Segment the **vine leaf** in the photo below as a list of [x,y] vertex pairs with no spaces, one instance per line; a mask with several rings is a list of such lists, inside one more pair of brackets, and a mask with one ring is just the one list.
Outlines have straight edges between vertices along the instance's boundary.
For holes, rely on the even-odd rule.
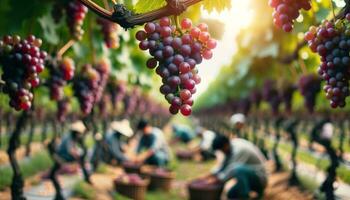
[[227,9],[231,8],[231,0],[205,0],[201,3],[203,4],[203,8],[209,12],[215,11],[220,12],[227,8]]
[[[134,11],[137,13],[142,13],[151,11],[162,7],[166,5],[166,1],[164,0],[140,0],[135,4],[134,9]],[[208,11],[209,12],[216,11],[220,12],[227,8],[230,8],[231,6],[231,0],[202,0],[204,1],[198,4],[201,5],[202,5],[204,9]]]
[[158,9],[166,5],[166,1],[164,0],[140,0],[135,4],[134,9],[136,13],[143,13]]
[[59,40],[59,38],[56,31],[57,27],[56,22],[55,24],[51,16],[52,15],[46,15],[38,19],[40,25],[43,31],[43,36],[45,40],[46,41],[52,44],[58,44]]

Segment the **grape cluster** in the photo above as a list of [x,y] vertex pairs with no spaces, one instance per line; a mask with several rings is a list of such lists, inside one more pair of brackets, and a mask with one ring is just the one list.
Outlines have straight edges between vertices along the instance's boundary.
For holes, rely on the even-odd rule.
[[140,92],[139,88],[135,87],[132,91],[131,93],[125,95],[123,100],[124,108],[124,114],[128,116],[134,113],[137,107],[138,99]]
[[73,38],[77,40],[81,40],[84,33],[84,31],[82,28],[83,22],[86,16],[87,11],[88,13],[88,8],[81,3],[80,1],[76,0],[72,1],[70,1],[66,6],[65,4],[66,16],[67,14],[66,18],[69,29],[71,34],[72,34]]
[[305,101],[305,105],[310,113],[312,113],[314,110],[314,106],[315,108],[317,94],[320,92],[321,88],[321,80],[314,74],[308,74],[310,75],[305,75],[300,78],[299,83],[299,89],[301,93],[304,97]]
[[300,9],[309,10],[311,9],[311,1],[309,0],[269,0],[269,4],[274,10],[273,16],[274,18],[274,23],[278,28],[282,28],[285,32],[291,32],[293,28],[293,24],[295,19],[297,19],[300,14]]
[[329,21],[325,21],[318,27],[310,27],[309,31],[305,34],[305,38],[308,42],[310,48],[313,52],[317,52],[321,58],[321,63],[318,69],[318,74],[327,82],[323,89],[326,93],[326,97],[330,100],[330,104],[332,108],[342,107],[346,106],[345,99],[350,95],[349,90],[350,68],[350,37],[349,33],[350,29],[346,26],[350,24],[350,14],[346,14],[346,19],[336,21],[335,24]]
[[281,99],[278,90],[277,90],[275,81],[270,80],[266,80],[263,86],[263,90],[262,93],[263,99],[269,103],[274,114],[277,114],[279,110],[279,106],[281,102]]
[[111,65],[108,59],[106,58],[102,58],[95,66],[95,68],[99,74],[98,88],[94,91],[94,94],[95,102],[99,102],[101,99],[104,91],[106,87],[111,69]]
[[254,103],[257,108],[259,108],[262,98],[262,95],[260,91],[256,89],[257,90],[253,90],[250,94],[249,98],[252,103]]
[[200,83],[201,79],[198,74],[198,71],[196,65],[202,63],[202,58],[207,59],[212,58],[212,51],[210,51],[216,47],[216,41],[210,37],[207,24],[201,23],[196,27],[192,26],[191,20],[186,18],[181,21],[181,27],[172,26],[169,18],[165,17],[158,22],[151,22],[146,24],[143,30],[136,32],[136,39],[140,41],[139,48],[142,50],[149,50],[149,52],[153,57],[148,60],[146,64],[148,68],[152,69],[156,68],[156,73],[162,77],[163,84],[160,88],[160,92],[165,95],[166,100],[171,104],[169,109],[170,113],[175,114],[180,110],[183,115],[187,116],[191,114],[193,102],[192,96],[196,91],[195,85]]
[[124,82],[120,81],[117,80],[115,76],[111,76],[107,84],[107,91],[110,93],[111,101],[113,108],[115,109],[117,108],[117,104],[122,101],[126,93],[126,85]]
[[284,87],[281,92],[281,98],[283,101],[285,105],[285,108],[287,112],[291,112],[292,108],[292,101],[293,95],[297,88],[295,85],[288,85]]
[[119,42],[118,29],[118,25],[115,23],[110,21],[103,18],[99,18],[98,17],[97,22],[101,27],[102,30],[105,43],[108,48],[115,49],[119,47]]
[[59,61],[55,60],[48,61],[48,62],[47,66],[50,72],[50,77],[48,81],[48,83],[50,90],[50,98],[53,100],[59,100],[63,98],[63,88],[67,83],[67,81],[72,80],[73,76],[74,76],[75,66],[74,62],[71,58],[67,57],[66,57]]
[[115,181],[116,183],[120,183],[134,185],[142,185],[144,182],[142,178],[137,174],[131,173],[133,174],[124,174],[118,177]]
[[2,65],[3,73],[1,78],[5,83],[4,92],[10,96],[10,106],[18,110],[27,110],[31,107],[31,103],[33,99],[33,95],[30,89],[39,86],[40,80],[38,74],[44,70],[44,63],[47,56],[47,52],[39,50],[43,40],[30,35],[25,39],[20,38],[20,37],[16,35],[14,36],[4,36],[2,40],[0,40],[0,64]]
[[64,99],[58,100],[57,103],[57,111],[56,116],[58,121],[62,123],[63,122],[66,120],[66,117],[70,109],[70,99],[66,98]]
[[95,69],[89,64],[87,64],[83,66],[81,73],[78,74],[80,75],[75,76],[73,84],[74,95],[77,97],[80,104],[80,107],[84,115],[85,115],[89,114],[92,110],[93,106],[95,102],[95,92],[98,90],[100,78],[99,72]]

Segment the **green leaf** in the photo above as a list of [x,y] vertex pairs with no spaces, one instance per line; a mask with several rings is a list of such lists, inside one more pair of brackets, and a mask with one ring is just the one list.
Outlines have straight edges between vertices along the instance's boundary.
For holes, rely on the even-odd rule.
[[224,9],[228,9],[231,8],[231,0],[204,0],[202,4],[203,4],[203,8],[209,12],[216,11],[220,12],[224,10]]
[[148,12],[154,10],[155,10],[162,7],[166,5],[166,1],[164,0],[140,0],[135,4],[134,9],[136,13],[141,13]]
[[57,35],[57,31],[56,31],[58,26],[56,24],[51,16],[52,15],[47,15],[38,19],[40,25],[43,31],[43,36],[45,40],[46,41],[52,44],[58,44],[59,40],[59,36]]
[[323,8],[320,8],[316,14],[316,20],[319,22],[325,19],[326,19],[330,12],[330,9],[322,7]]

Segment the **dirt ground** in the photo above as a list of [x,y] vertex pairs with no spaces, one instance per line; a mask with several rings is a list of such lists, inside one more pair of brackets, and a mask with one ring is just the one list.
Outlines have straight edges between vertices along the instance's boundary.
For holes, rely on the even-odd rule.
[[[32,155],[40,151],[44,150],[45,147],[40,143],[32,143],[31,146],[31,153]],[[8,156],[6,151],[2,150],[0,150],[0,165],[3,165],[9,163],[9,161]],[[26,149],[25,146],[21,146],[21,147],[17,149],[16,154],[17,159],[20,160],[24,158],[25,156]]]
[[[274,173],[269,176],[269,183],[264,196],[266,200],[312,200],[312,194],[301,190],[297,187],[290,187],[288,184],[289,172],[282,172],[280,173]],[[119,174],[119,171],[116,171],[116,168],[109,168],[109,173],[105,174],[94,174],[92,177],[93,187],[96,191],[96,199],[103,200],[112,200],[110,193],[113,191],[113,186],[112,182],[115,177]],[[186,193],[185,181],[175,181],[173,186],[180,196],[184,197]],[[72,198],[72,200],[81,200],[78,198]]]

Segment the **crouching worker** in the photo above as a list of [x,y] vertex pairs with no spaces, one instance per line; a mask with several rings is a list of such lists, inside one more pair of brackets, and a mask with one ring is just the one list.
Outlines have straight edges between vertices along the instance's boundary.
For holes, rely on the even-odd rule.
[[50,177],[53,183],[56,190],[56,195],[55,200],[59,200],[64,199],[61,193],[61,188],[57,180],[56,173],[64,163],[78,162],[83,170],[84,176],[86,182],[90,183],[89,175],[85,167],[84,157],[85,157],[83,142],[84,134],[86,130],[85,126],[82,121],[77,121],[72,124],[70,128],[70,132],[64,136],[57,148],[52,154],[53,155],[54,163],[50,173]]
[[211,149],[212,143],[216,135],[216,133],[203,127],[197,127],[195,131],[196,132],[196,136],[199,137],[200,141],[199,144],[192,149],[192,152],[200,154],[201,158],[202,161],[208,160],[215,159],[215,155]]
[[133,130],[131,129],[129,121],[125,119],[121,121],[113,121],[110,125],[110,131],[106,134],[105,138],[100,137],[101,142],[97,143],[95,145],[91,159],[91,162],[95,169],[97,168],[98,162],[100,159],[104,162],[110,164],[114,164],[121,163],[127,160],[124,152],[126,144],[128,139],[133,136]]
[[175,123],[172,127],[173,133],[173,137],[171,143],[172,144],[176,144],[177,142],[181,142],[185,144],[187,144],[191,142],[195,137],[195,135],[191,128],[185,125],[175,125]]
[[170,159],[170,151],[168,145],[166,141],[163,132],[159,128],[153,127],[145,120],[140,120],[137,126],[137,130],[141,132],[141,136],[138,142],[137,149],[137,155],[135,159],[136,162],[140,162],[145,164],[159,166],[166,166]]
[[236,138],[231,140],[227,137],[222,135],[217,135],[213,142],[212,147],[213,151],[218,151],[224,154],[224,159],[220,166],[209,175],[205,177],[209,183],[225,183],[232,179],[236,179],[236,184],[229,189],[227,193],[227,199],[251,199],[250,195],[251,191],[257,193],[257,198],[262,198],[264,190],[267,184],[267,176],[264,165],[265,163],[265,159],[259,149],[247,140]]

